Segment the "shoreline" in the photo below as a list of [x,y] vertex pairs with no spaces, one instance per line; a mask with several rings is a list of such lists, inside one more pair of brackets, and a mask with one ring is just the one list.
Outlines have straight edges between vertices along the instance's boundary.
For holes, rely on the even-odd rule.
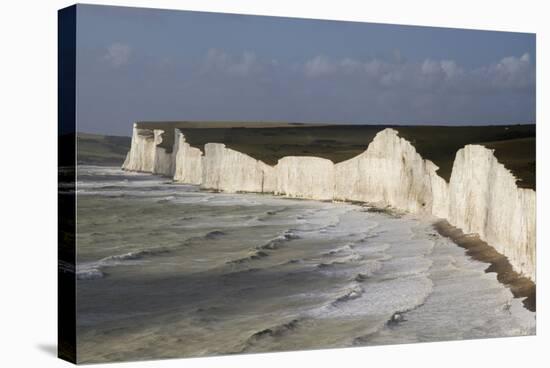
[[445,220],[437,220],[433,225],[434,229],[442,236],[448,238],[460,247],[466,249],[466,254],[473,259],[489,264],[485,271],[487,273],[493,272],[497,274],[497,280],[502,284],[509,288],[515,298],[526,298],[522,301],[525,308],[532,312],[536,312],[536,284],[531,280],[515,271],[512,266],[507,257],[498,252],[486,242],[480,239],[478,235],[474,234],[465,234],[459,229],[451,225]]
[[[449,239],[458,246],[466,250],[466,255],[471,258],[478,261],[489,264],[484,273],[489,273],[493,272],[497,274],[497,281],[510,290],[515,298],[525,298],[522,302],[524,308],[532,312],[536,312],[536,284],[528,278],[516,272],[506,256],[500,253],[485,241],[481,240],[477,234],[465,234],[458,228],[450,224],[444,219],[437,219],[432,225],[439,235]],[[254,193],[252,194],[266,195],[281,199],[302,200],[329,203],[342,203],[360,207],[361,211],[382,214],[394,218],[399,218],[409,213],[402,211],[398,211],[389,206],[383,206],[371,203],[358,201],[349,201],[319,200],[306,198],[279,196],[272,193]],[[215,193],[224,193],[223,191],[207,190],[200,190]],[[251,194],[250,192],[238,192],[235,194]]]
[[[481,240],[477,234],[464,234],[460,229],[453,226],[444,219],[437,219],[432,226],[441,236],[448,238],[458,246],[466,250],[466,255],[476,260],[489,264],[485,271],[486,273],[495,272],[497,275],[497,281],[510,289],[515,298],[525,298],[522,302],[524,307],[531,312],[536,312],[536,284],[528,278],[516,272],[507,257],[497,251],[485,241]],[[390,206],[382,206],[379,204],[357,201],[346,201],[320,200],[307,198],[280,196],[272,193],[252,192],[237,192],[234,194],[246,194],[269,195],[281,199],[301,200],[331,203],[344,203],[361,207],[363,211],[378,213],[397,218],[408,213],[405,211],[397,211]],[[201,188],[200,191],[215,193],[225,193],[221,190],[205,189]],[[169,179],[170,177],[165,175],[142,172],[142,173]],[[171,183],[177,185],[182,183],[172,182]],[[121,169],[126,172],[132,172],[132,171]],[[196,186],[200,188],[199,185],[190,184]]]
[[[509,289],[515,298],[525,298],[522,302],[523,306],[528,310],[532,312],[536,312],[536,284],[528,278],[516,272],[506,256],[500,253],[476,234],[464,234],[462,230],[452,225],[446,219],[437,219],[432,226],[443,237],[448,238],[456,245],[466,250],[466,255],[471,258],[490,265],[485,270],[486,274],[493,272],[497,274],[497,281]],[[279,196],[272,193],[253,193],[261,195],[270,195],[276,198],[298,200],[311,200],[319,202],[331,203],[343,203],[361,207],[361,211],[381,214],[395,218],[399,218],[409,213],[403,211],[396,210],[390,206],[384,206],[367,202],[355,201],[349,201],[319,200],[306,198]],[[207,192],[220,193],[224,191],[206,190]],[[236,192],[239,194],[248,194],[251,192]]]

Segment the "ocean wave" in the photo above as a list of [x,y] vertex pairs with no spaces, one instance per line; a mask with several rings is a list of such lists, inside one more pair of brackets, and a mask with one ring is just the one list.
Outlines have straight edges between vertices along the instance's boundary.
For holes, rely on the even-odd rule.
[[299,220],[303,220],[319,212],[321,212],[321,210],[311,209],[307,209],[300,214],[296,216],[296,219]]
[[302,259],[291,259],[285,263],[283,264],[297,264],[302,263],[305,261]]
[[270,255],[266,252],[259,250],[254,250],[250,252],[247,256],[233,260],[230,260],[225,263],[227,264],[240,264],[251,261],[256,260],[269,256]]
[[264,221],[270,217],[273,216],[280,214],[289,210],[289,207],[285,207],[283,208],[272,210],[266,211],[264,215],[259,217],[257,220],[260,221]]
[[302,238],[294,232],[297,230],[290,229],[270,240],[266,243],[262,245],[258,246],[253,249],[244,257],[239,258],[234,260],[230,260],[225,263],[228,264],[240,264],[245,263],[251,261],[258,260],[269,256],[269,252],[278,249],[287,242],[294,240]]
[[[212,230],[214,231],[210,231],[203,235],[199,236],[190,237],[190,238],[184,240],[182,244],[184,246],[189,246],[196,242],[200,242],[204,240],[215,240],[219,239],[224,236],[227,235],[225,232],[218,230]],[[193,218],[188,218],[191,219]]]
[[366,281],[382,268],[382,264],[383,263],[378,260],[370,260],[366,261],[363,268],[353,279],[357,282],[364,282]]
[[129,252],[124,254],[109,256],[104,258],[99,261],[100,264],[107,266],[111,265],[111,263],[122,262],[132,260],[139,260],[146,256],[150,256],[168,252],[163,249],[161,250],[142,250],[133,252]]
[[378,232],[372,232],[366,235],[354,243],[357,244],[363,244],[369,242],[369,240],[377,238],[384,232],[382,231]]
[[330,262],[323,262],[318,264],[317,267],[322,269],[325,268],[329,268],[340,265],[343,265],[364,260],[364,258],[362,255],[355,253],[339,258],[338,258]]
[[169,203],[173,201],[176,197],[174,196],[168,196],[166,197],[165,197],[156,201],[156,203],[160,204]]
[[310,223],[312,224],[303,224],[301,230],[300,228],[300,232],[314,234],[318,235],[320,233],[324,234],[328,232],[328,231],[337,227],[337,224],[333,223],[327,224],[329,225],[315,226],[320,224]]
[[265,244],[257,247],[256,249],[270,250],[274,250],[279,248],[281,246],[286,242],[293,240],[301,239],[300,238],[300,236],[295,233],[294,230],[288,230],[283,233],[283,234],[276,237],[277,238],[272,239]]
[[361,346],[369,344],[371,341],[372,337],[381,332],[385,328],[392,329],[396,327],[400,324],[407,321],[405,317],[405,312],[397,311],[392,314],[386,321],[382,320],[378,325],[373,328],[367,333],[363,335],[354,338],[352,342],[352,346]]
[[206,239],[212,240],[213,239],[217,239],[227,234],[222,231],[218,230],[214,230],[207,233],[204,237]]
[[247,341],[249,343],[254,343],[255,341],[269,337],[274,338],[281,337],[294,330],[298,327],[301,321],[300,319],[294,319],[290,321],[285,323],[284,323],[268,328],[264,329],[253,334],[250,337]]
[[92,280],[102,278],[104,277],[104,273],[98,268],[94,268],[90,269],[82,270],[77,271],[77,279],[80,280]]
[[361,297],[365,291],[360,287],[357,286],[349,290],[343,295],[339,297],[331,303],[335,306],[337,305],[348,301],[357,299]]
[[122,265],[131,265],[140,264],[144,257],[162,254],[169,251],[165,249],[158,249],[154,250],[142,250],[115,255],[105,257],[95,262],[91,262],[77,265],[77,280],[90,280],[102,278],[105,276],[103,269]]
[[351,244],[347,244],[333,249],[329,251],[322,254],[322,256],[327,257],[333,256],[338,254],[352,251],[353,245]]

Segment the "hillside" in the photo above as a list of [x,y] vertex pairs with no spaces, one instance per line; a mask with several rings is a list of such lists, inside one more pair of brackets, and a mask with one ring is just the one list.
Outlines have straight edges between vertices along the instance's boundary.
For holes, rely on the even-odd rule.
[[77,163],[82,164],[104,166],[119,166],[123,163],[127,153],[130,149],[131,141],[131,137],[112,136],[82,133],[77,133]]

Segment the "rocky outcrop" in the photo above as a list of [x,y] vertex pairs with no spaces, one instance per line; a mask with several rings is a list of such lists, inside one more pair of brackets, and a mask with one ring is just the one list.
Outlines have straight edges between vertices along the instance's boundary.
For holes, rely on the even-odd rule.
[[170,133],[134,126],[131,149],[123,166],[127,170],[150,172],[171,176],[178,182],[199,185],[205,189],[234,193],[241,192],[273,193],[277,195],[307,199],[357,201],[393,207],[399,210],[442,218],[467,233],[474,233],[508,258],[515,270],[535,281],[536,196],[534,190],[517,188],[515,177],[494,156],[493,151],[478,145],[469,145],[458,151],[449,184],[437,174],[438,167],[430,161],[422,158],[408,141],[398,136],[397,130],[386,129],[378,133],[365,152],[349,160],[336,164],[324,158],[291,156],[280,159],[275,167],[271,166],[219,143],[207,143],[202,154],[200,149],[191,147],[179,131]]

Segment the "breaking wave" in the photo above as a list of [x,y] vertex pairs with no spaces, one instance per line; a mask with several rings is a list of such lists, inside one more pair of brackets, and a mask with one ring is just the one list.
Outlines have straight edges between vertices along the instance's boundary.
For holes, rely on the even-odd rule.
[[244,257],[239,258],[234,260],[230,260],[225,263],[227,264],[241,264],[247,262],[261,259],[269,256],[269,251],[273,251],[278,249],[284,245],[285,243],[294,240],[301,238],[292,229],[286,231],[282,234],[270,240],[266,243],[262,245],[256,247],[249,251],[249,253]]
[[227,261],[226,264],[240,264],[251,261],[256,260],[269,256],[267,252],[259,250],[255,250],[250,252],[248,253],[250,254],[245,257],[233,260]]
[[280,337],[296,329],[300,323],[300,319],[294,319],[289,322],[274,326],[257,332],[250,336],[249,342],[260,339],[268,337]]
[[105,276],[103,269],[122,265],[132,265],[139,264],[145,257],[158,255],[169,252],[165,249],[158,249],[154,250],[143,250],[125,253],[124,254],[114,255],[103,258],[98,261],[85,263],[77,265],[77,280],[90,280],[102,278]]
[[341,303],[356,299],[362,296],[364,292],[364,290],[360,287],[354,287],[343,295],[337,298],[332,304],[333,305],[337,305]]
[[273,250],[277,249],[283,245],[285,243],[289,241],[294,240],[300,239],[300,235],[299,237],[293,230],[287,230],[281,235],[271,240],[265,244],[258,247],[256,248],[259,249],[264,249]]

